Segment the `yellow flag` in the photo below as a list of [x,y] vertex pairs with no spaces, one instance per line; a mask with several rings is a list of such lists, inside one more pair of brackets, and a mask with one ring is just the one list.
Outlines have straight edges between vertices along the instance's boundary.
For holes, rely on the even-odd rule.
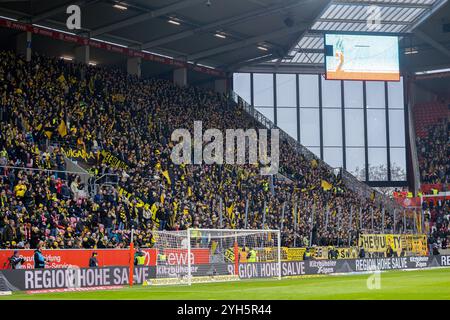
[[164,170],[166,171],[162,171],[162,175],[166,178],[168,183],[171,184],[171,180],[169,175],[168,170]]
[[67,128],[65,123],[62,119],[57,129],[61,137],[65,137],[67,134]]
[[234,208],[234,204],[230,204],[232,205],[229,207],[227,207],[227,213],[230,218],[231,218],[232,213]]
[[47,139],[51,139],[52,135],[52,132],[50,131],[45,131],[45,135],[49,138]]
[[332,189],[332,185],[328,182],[324,180],[321,181],[321,186],[324,191],[326,191]]
[[188,196],[192,196],[192,190],[190,186],[188,188]]

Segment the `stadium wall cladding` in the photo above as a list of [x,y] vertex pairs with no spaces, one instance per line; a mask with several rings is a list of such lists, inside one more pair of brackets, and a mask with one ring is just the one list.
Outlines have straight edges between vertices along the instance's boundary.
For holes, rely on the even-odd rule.
[[[0,287],[13,291],[60,289],[118,286],[128,285],[129,268],[124,266],[117,267],[85,268],[22,269],[18,270],[0,270]],[[281,263],[282,277],[314,275],[360,273],[391,270],[422,269],[436,267],[450,267],[450,255],[442,255],[438,256],[426,256],[370,259],[324,260],[286,261]],[[141,284],[149,280],[159,278],[172,278],[174,274],[183,275],[187,274],[187,266],[136,266],[134,272],[134,284]],[[266,263],[247,263],[238,265],[239,279],[264,278],[278,277],[278,262],[268,262]],[[215,276],[234,274],[234,264],[202,264],[191,266],[192,277],[202,277],[209,276],[213,282]]]

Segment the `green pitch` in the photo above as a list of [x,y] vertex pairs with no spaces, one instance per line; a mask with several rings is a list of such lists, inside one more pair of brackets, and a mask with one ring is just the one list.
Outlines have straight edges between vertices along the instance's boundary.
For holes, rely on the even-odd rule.
[[310,278],[275,280],[262,280],[201,284],[195,284],[191,286],[168,286],[156,287],[142,286],[104,291],[37,294],[31,295],[23,293],[15,293],[11,296],[0,296],[0,300],[9,299],[178,299],[182,300],[209,299],[237,300],[262,299],[450,299],[450,268],[440,269],[409,271],[395,271],[381,273],[380,289],[368,290],[367,285],[368,275],[327,276]]

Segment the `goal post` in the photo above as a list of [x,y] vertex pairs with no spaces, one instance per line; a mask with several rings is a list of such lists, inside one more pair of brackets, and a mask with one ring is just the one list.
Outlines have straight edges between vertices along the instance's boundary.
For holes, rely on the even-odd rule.
[[182,284],[191,285],[192,283],[226,281],[259,278],[270,278],[281,279],[281,236],[279,230],[228,229],[199,229],[193,228],[180,231],[153,231],[153,247],[156,253],[156,272],[154,278],[149,280],[148,284]]

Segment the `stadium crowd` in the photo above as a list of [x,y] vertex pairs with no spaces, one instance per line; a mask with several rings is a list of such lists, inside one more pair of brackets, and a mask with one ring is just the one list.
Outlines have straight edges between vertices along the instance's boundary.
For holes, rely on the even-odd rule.
[[[174,144],[170,139],[173,129],[186,128],[192,132],[194,120],[202,120],[203,129],[258,128],[259,124],[238,106],[231,104],[227,98],[216,93],[194,87],[180,88],[165,80],[137,78],[117,69],[81,65],[34,54],[30,63],[9,51],[0,51],[0,248],[35,248],[41,240],[46,248],[93,248],[126,247],[129,243],[131,229],[135,230],[136,244],[141,247],[151,247],[153,243],[152,230],[181,230],[188,227],[201,228],[282,228],[282,244],[287,246],[336,245],[355,244],[358,233],[367,230],[377,233],[394,228],[393,214],[347,188],[341,180],[318,160],[307,160],[284,141],[280,148],[280,166],[290,179],[278,179],[260,175],[258,165],[174,165],[169,157]],[[118,178],[112,186],[96,186],[85,182],[80,175],[65,171],[65,156],[75,159],[96,178],[109,174]],[[398,214],[395,223],[397,229],[403,228],[403,218]]]
[[427,135],[423,138],[417,137],[417,147],[419,158],[419,164],[421,172],[421,180],[423,183],[434,184],[446,184],[450,182],[450,124],[449,119],[445,118],[437,123],[427,128]]

